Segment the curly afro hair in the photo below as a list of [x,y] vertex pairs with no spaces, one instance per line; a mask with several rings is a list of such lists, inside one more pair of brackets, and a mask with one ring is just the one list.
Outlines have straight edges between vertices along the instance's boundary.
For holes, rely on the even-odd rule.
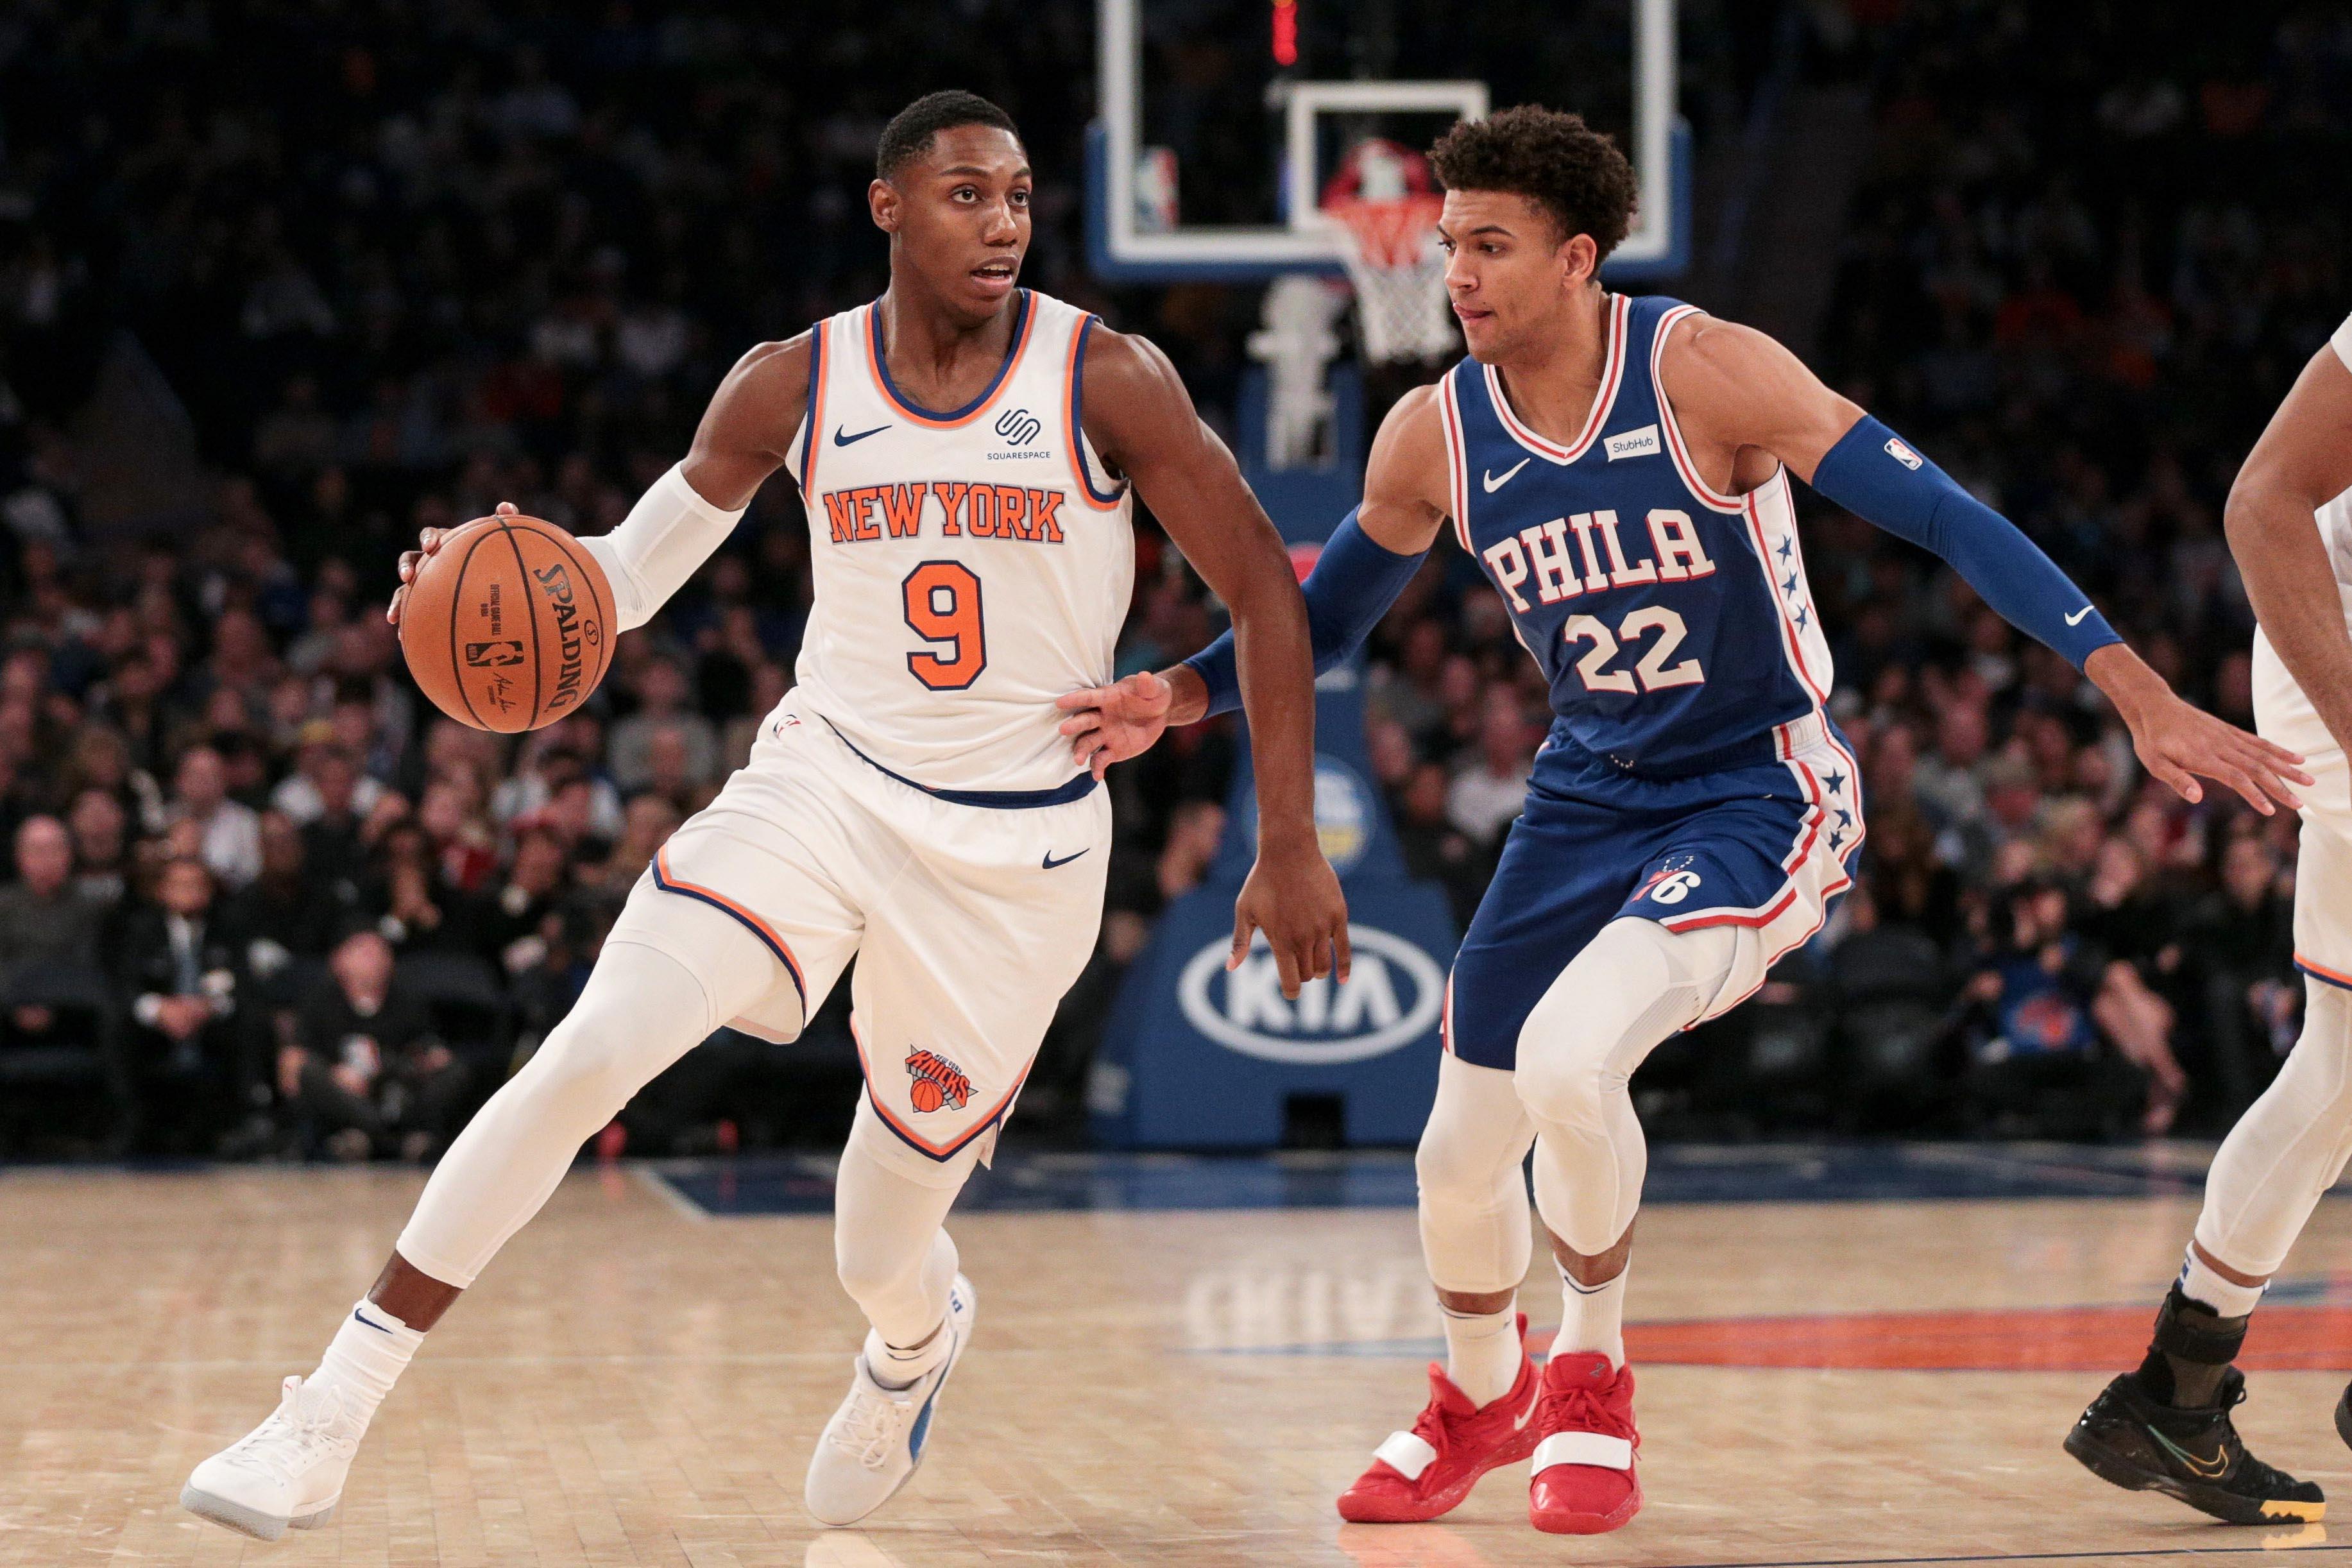
[[930,93],[913,101],[888,121],[879,141],[877,157],[877,175],[887,182],[908,162],[927,153],[938,133],[974,123],[1003,130],[1019,141],[1020,133],[1009,113],[992,102],[969,91],[947,90]]
[[1485,120],[1458,121],[1433,146],[1430,163],[1439,180],[1449,190],[1500,191],[1518,195],[1546,210],[1559,226],[1562,240],[1580,233],[1591,236],[1602,259],[1622,241],[1629,228],[1637,194],[1634,172],[1612,138],[1589,127],[1580,115],[1529,104],[1507,108]]

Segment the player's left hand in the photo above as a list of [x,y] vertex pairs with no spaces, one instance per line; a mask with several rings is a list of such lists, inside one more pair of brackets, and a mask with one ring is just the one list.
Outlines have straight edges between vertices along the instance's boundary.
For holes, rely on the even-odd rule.
[[1300,848],[1280,849],[1261,842],[1259,855],[1236,901],[1234,942],[1226,967],[1236,971],[1248,952],[1254,931],[1264,931],[1276,961],[1284,996],[1295,999],[1305,983],[1329,973],[1341,984],[1349,977],[1351,961],[1347,905],[1338,877],[1318,847],[1309,842]]
[[2136,753],[2151,773],[2193,805],[2201,801],[2204,792],[2199,775],[2229,786],[2262,815],[2273,815],[2278,805],[2298,810],[2301,802],[2293,786],[2315,782],[2300,766],[2304,757],[2263,738],[2246,732],[2166,691],[2141,713],[2128,716]]
[[1174,693],[1170,682],[1152,671],[1139,671],[1108,686],[1069,692],[1056,699],[1056,706],[1072,715],[1059,725],[1060,731],[1071,740],[1074,763],[1090,768],[1096,780],[1102,779],[1109,764],[1140,754],[1156,742],[1167,726]]

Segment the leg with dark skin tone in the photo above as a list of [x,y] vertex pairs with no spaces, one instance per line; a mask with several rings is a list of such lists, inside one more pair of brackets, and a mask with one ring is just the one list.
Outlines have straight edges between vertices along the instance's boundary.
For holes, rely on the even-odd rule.
[[[1544,1233],[1556,1259],[1579,1283],[1591,1287],[1607,1283],[1623,1271],[1629,1261],[1634,1227],[1629,1226],[1626,1231],[1607,1252],[1597,1255],[1580,1255],[1547,1228]],[[1507,1310],[1516,1296],[1515,1290],[1479,1293],[1437,1290],[1436,1295],[1443,1308],[1461,1315],[1488,1315]]]
[[394,1251],[368,1293],[368,1299],[409,1328],[421,1332],[432,1329],[462,1292],[462,1288],[442,1283],[418,1269]]

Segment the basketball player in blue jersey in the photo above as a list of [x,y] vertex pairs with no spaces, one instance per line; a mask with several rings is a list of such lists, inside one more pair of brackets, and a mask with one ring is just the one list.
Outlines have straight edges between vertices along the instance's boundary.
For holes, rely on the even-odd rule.
[[1308,627],[1285,547],[1162,353],[1017,282],[1030,235],[1031,168],[1012,120],[985,100],[952,91],[919,99],[885,127],[867,201],[890,246],[887,292],[795,338],[752,348],[720,385],[688,454],[609,535],[583,541],[610,577],[622,631],[646,623],[723,541],[764,481],[789,468],[807,504],[816,590],[793,690],[763,722],[748,764],[663,847],[626,902],[573,1008],[460,1135],[434,1173],[379,1279],[346,1317],[310,1378],[287,1377],[278,1410],[250,1435],[197,1466],[181,1499],[195,1513],[263,1540],[329,1522],[368,1423],[430,1328],[555,1189],[577,1151],[647,1081],[724,1024],[789,1041],[856,956],[853,1026],[867,1080],[836,1176],[835,1243],[840,1279],[870,1324],[846,1395],[814,1447],[803,1497],[820,1521],[850,1524],[893,1496],[925,1454],[944,1386],[971,1335],[975,1298],[941,1221],[975,1163],[986,1158],[1058,1003],[1096,945],[1111,815],[1097,773],[1070,765],[1053,700],[1108,680],[1132,581],[1131,496],[1139,494],[1202,577],[1234,608],[1259,748],[1260,855],[1236,905],[1235,957],[1261,928],[1274,946],[1285,991],[1347,964],[1346,907],[1312,821],[1313,710]]
[[[1636,193],[1627,161],[1578,117],[1526,106],[1454,127],[1435,147],[1449,292],[1472,356],[1391,410],[1373,445],[1361,506],[1335,531],[1305,585],[1319,668],[1356,648],[1444,532],[1478,560],[1549,683],[1555,721],[1534,763],[1526,802],[1453,968],[1436,1100],[1419,1151],[1421,1237],[1444,1314],[1448,1357],[1412,1429],[1391,1436],[1339,1506],[1354,1521],[1423,1521],[1452,1510],[1487,1469],[1533,1455],[1529,1517],[1539,1530],[1589,1534],[1622,1527],[1640,1507],[1633,1392],[1620,1324],[1646,1152],[1627,1081],[1660,1040],[1741,1002],[1779,957],[1816,932],[1850,879],[1865,827],[1857,765],[1826,710],[1832,669],[1795,527],[1791,478],[1948,561],[1997,611],[2081,667],[2116,706],[2150,772],[2194,801],[2200,774],[2224,782],[2263,812],[2294,801],[2296,756],[2193,710],[2122,643],[2084,595],[2022,534],[1765,335],[1664,300],[1605,291],[1596,269],[1626,231]],[[1232,648],[1221,642],[1173,669],[1065,700],[1074,747],[1097,766],[1144,749],[1162,729],[1234,706]],[[1563,1324],[1541,1373],[1526,1354],[1515,1299],[1532,1240],[1520,1165],[1533,1143],[1538,1207],[1563,1286]]]

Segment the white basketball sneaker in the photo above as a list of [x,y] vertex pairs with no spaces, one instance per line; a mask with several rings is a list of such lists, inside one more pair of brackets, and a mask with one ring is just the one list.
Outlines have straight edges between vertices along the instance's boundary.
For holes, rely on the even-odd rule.
[[183,1489],[180,1505],[199,1516],[260,1541],[276,1541],[289,1529],[319,1529],[331,1522],[365,1426],[347,1412],[342,1394],[331,1384],[310,1386],[299,1375],[285,1378],[278,1409],[246,1437],[200,1463]]
[[939,1365],[904,1389],[888,1389],[877,1381],[862,1352],[855,1360],[851,1391],[825,1426],[810,1464],[803,1492],[808,1511],[822,1523],[840,1527],[856,1522],[887,1501],[907,1481],[922,1460],[940,1393],[967,1345],[977,1309],[971,1282],[959,1273],[951,1282],[949,1310],[943,1331],[950,1337],[948,1355]]

